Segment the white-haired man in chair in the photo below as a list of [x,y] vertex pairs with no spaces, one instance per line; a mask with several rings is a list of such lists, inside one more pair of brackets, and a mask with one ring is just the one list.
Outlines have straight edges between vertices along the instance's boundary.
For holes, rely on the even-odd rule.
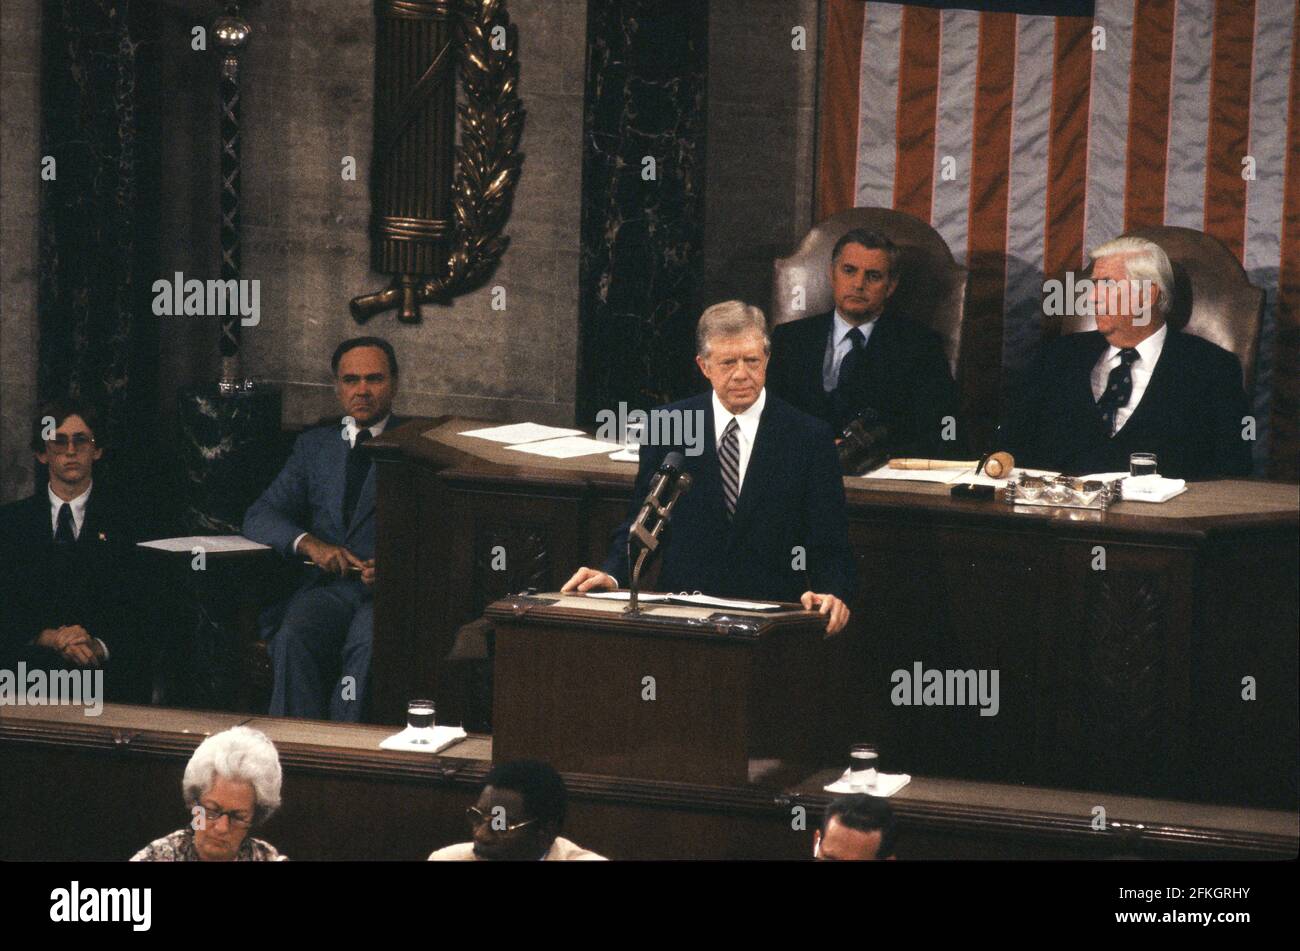
[[1019,385],[1005,423],[1006,446],[1021,465],[1076,474],[1128,471],[1132,452],[1155,453],[1160,475],[1190,480],[1249,475],[1252,463],[1246,423],[1250,410],[1243,388],[1241,364],[1235,355],[1198,336],[1175,329],[1166,322],[1173,304],[1174,272],[1166,253],[1155,243],[1138,237],[1119,237],[1093,250],[1091,300],[1098,330],[1064,335],[1046,345]]

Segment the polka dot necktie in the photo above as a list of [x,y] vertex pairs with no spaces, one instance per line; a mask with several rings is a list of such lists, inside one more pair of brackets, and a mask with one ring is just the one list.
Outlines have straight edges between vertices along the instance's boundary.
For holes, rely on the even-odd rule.
[[1106,387],[1096,405],[1107,433],[1113,436],[1116,430],[1115,426],[1118,410],[1127,405],[1132,393],[1132,364],[1139,359],[1139,352],[1133,348],[1125,348],[1120,351],[1120,364],[1110,372]]

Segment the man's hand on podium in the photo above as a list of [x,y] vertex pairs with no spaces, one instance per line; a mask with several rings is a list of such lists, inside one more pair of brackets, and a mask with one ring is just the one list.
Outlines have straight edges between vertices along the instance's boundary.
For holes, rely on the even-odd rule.
[[844,602],[836,596],[828,594],[818,594],[811,591],[805,591],[800,598],[803,607],[807,610],[817,610],[820,614],[828,615],[828,622],[825,636],[830,637],[840,632],[847,624],[850,617],[850,611]]
[[584,566],[577,571],[561,589],[561,593],[582,592],[601,589],[614,590],[618,587],[617,581],[611,576],[598,570],[589,568]]

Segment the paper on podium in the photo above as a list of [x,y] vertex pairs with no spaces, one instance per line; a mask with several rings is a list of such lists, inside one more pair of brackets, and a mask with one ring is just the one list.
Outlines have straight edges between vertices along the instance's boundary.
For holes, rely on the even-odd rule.
[[553,427],[529,422],[468,430],[458,434],[502,443],[513,444],[533,442],[567,436],[582,435],[582,430]]
[[144,547],[167,552],[178,552],[190,553],[196,548],[202,549],[205,553],[218,553],[269,550],[270,546],[253,541],[241,535],[227,535],[223,536],[186,536],[139,542],[137,547]]
[[[639,601],[649,603],[661,603],[684,604],[703,607],[714,607],[722,609],[754,611],[776,611],[782,609],[782,605],[770,603],[718,598],[701,594],[645,593],[638,595]],[[606,591],[604,592],[587,592],[586,596],[592,598],[627,601],[631,594],[627,591]]]
[[[380,742],[381,749],[432,753],[437,753],[466,737],[468,733],[460,726],[435,726],[430,728],[418,729],[409,726],[402,731]],[[427,740],[421,744],[420,740]]]

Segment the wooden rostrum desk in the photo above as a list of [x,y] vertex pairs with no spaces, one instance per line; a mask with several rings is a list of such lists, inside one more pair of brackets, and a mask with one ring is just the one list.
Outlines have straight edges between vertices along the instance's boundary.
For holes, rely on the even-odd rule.
[[[378,749],[389,728],[150,707],[106,705],[99,717],[87,718],[78,707],[0,707],[0,861],[124,861],[149,842],[189,821],[180,790],[184,767],[203,736],[243,723],[265,732],[276,744],[284,772],[282,810],[256,833],[294,860],[421,860],[436,848],[469,838],[464,812],[475,800],[492,759],[492,739],[474,735],[436,756]],[[1295,858],[1300,842],[1297,813],[917,776],[891,800],[900,825],[899,858]],[[614,859],[807,859],[811,856],[812,833],[829,797],[822,789],[834,770],[782,787],[661,782],[565,772],[571,802],[564,835]],[[1093,809],[1106,808],[1106,829],[1094,830]],[[806,810],[806,828],[791,821],[797,808]]]
[[[1300,495],[1294,485],[1256,481],[1201,482],[1165,505],[1122,502],[1103,514],[1075,510],[1012,508],[1001,502],[952,499],[943,485],[846,479],[850,536],[859,566],[852,621],[843,635],[818,644],[827,700],[807,727],[838,752],[857,740],[877,743],[886,769],[916,775],[1295,809],[1297,800]],[[577,566],[602,564],[611,532],[627,514],[636,468],[599,455],[559,461],[533,457],[457,433],[481,423],[443,417],[412,421],[376,439],[378,543],[372,705],[376,719],[399,724],[408,699],[432,694],[440,722],[459,722],[465,708],[467,684],[447,657],[459,627],[480,617],[491,602],[527,589],[556,591]],[[996,670],[999,674],[999,713],[981,717],[976,706],[902,706],[892,703],[893,673],[919,664],[926,670]]]

